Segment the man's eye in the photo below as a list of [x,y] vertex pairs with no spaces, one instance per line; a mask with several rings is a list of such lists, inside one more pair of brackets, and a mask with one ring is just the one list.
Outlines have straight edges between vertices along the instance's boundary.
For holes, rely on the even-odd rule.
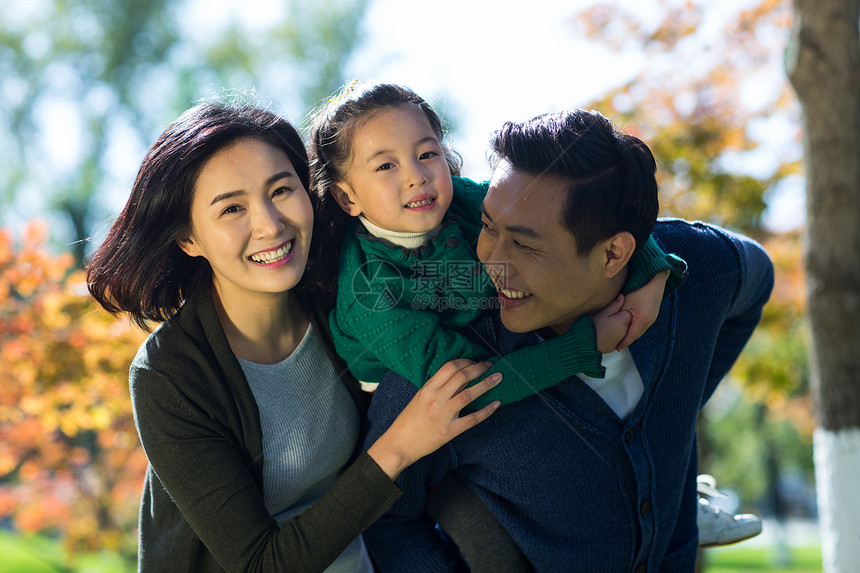
[[529,249],[531,248],[524,244],[523,244],[516,240],[514,240],[513,243],[517,248],[522,249]]
[[483,221],[481,221],[482,229],[488,231],[492,231],[494,230],[487,222]]

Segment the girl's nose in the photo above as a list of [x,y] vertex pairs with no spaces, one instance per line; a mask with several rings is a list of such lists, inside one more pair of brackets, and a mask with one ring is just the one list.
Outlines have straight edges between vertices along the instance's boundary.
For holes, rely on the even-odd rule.
[[410,187],[423,185],[427,183],[429,178],[428,174],[429,170],[419,161],[413,163],[408,178],[408,183]]

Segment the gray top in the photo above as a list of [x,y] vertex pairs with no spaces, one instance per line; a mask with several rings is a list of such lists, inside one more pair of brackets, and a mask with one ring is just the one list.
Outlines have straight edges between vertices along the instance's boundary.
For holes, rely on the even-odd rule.
[[[311,325],[294,351],[282,361],[274,364],[260,364],[241,359],[239,361],[258,406],[263,436],[263,488],[265,507],[281,527],[311,506],[329,490],[347,464],[358,440],[359,414],[354,402],[325,353]],[[341,572],[372,572],[372,567],[359,535],[326,571],[330,573]]]

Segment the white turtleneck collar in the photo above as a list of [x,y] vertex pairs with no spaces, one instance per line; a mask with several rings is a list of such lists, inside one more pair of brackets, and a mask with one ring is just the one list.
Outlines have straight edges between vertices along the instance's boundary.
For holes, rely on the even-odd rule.
[[389,230],[374,224],[362,215],[359,215],[359,220],[370,234],[378,238],[384,239],[398,246],[409,249],[415,249],[420,247],[427,243],[430,237],[437,231],[438,227],[425,232],[401,232]]

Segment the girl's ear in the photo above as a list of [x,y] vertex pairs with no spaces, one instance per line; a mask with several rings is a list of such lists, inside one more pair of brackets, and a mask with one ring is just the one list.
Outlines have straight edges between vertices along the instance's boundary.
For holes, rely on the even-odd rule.
[[334,197],[340,207],[349,215],[355,217],[361,214],[362,210],[358,204],[354,202],[352,198],[353,194],[351,189],[347,183],[336,183],[330,188],[330,192]]

